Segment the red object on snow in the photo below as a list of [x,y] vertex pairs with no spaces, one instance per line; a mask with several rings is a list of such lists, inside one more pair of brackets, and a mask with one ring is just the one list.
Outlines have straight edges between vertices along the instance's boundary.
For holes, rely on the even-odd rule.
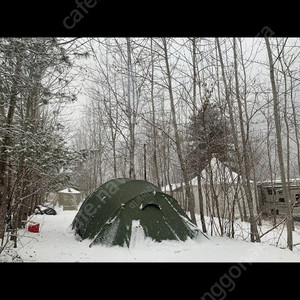
[[28,227],[28,231],[31,232],[38,233],[39,232],[39,228],[40,224],[38,223],[37,223],[33,225],[29,225]]

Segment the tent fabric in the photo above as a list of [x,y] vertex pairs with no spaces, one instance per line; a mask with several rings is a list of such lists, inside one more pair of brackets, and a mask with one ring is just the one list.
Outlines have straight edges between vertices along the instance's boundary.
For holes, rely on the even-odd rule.
[[149,182],[142,180],[136,180],[124,178],[118,178],[109,181],[100,186],[98,189],[88,196],[82,204],[72,223],[72,227],[77,235],[82,239],[92,239],[91,244],[100,244],[126,246],[130,247],[132,232],[135,232],[137,224],[143,230],[144,236],[159,242],[165,240],[184,240],[195,237],[199,230],[191,221],[175,199],[169,195],[163,193],[160,189]]

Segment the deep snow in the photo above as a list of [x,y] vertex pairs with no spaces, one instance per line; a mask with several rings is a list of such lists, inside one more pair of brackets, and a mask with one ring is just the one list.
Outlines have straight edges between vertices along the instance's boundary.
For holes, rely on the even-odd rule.
[[[70,225],[77,211],[64,211],[60,208],[56,206],[57,215],[35,215],[30,218],[30,222],[36,222],[40,223],[40,233],[34,233],[30,232],[26,229],[19,230],[18,244],[18,248],[7,252],[4,251],[0,257],[0,261],[46,262],[300,262],[300,252],[297,248],[292,252],[287,249],[281,249],[279,246],[286,247],[285,237],[285,233],[282,225],[264,237],[262,243],[252,243],[245,240],[249,239],[248,229],[249,223],[237,223],[236,228],[236,238],[232,239],[227,237],[213,236],[208,235],[209,239],[202,236],[192,240],[190,239],[184,242],[174,241],[165,241],[158,243],[153,241],[148,238],[144,240],[140,235],[134,238],[130,248],[124,247],[108,247],[100,245],[95,245],[89,247],[91,240],[80,241],[76,238]],[[296,228],[294,235],[294,243],[300,242],[300,229]],[[267,225],[260,229],[264,232],[270,228]],[[271,244],[276,244],[279,239],[278,248]],[[281,231],[282,234],[279,240]]]

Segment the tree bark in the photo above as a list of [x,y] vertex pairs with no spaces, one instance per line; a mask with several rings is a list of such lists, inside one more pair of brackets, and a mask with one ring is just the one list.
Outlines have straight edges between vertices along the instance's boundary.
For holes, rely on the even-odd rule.
[[287,217],[286,221],[287,231],[287,244],[289,249],[293,251],[292,222],[292,216],[291,201],[286,180],[286,174],[283,155],[282,139],[281,134],[280,116],[279,107],[279,102],[276,85],[275,80],[274,65],[271,48],[269,38],[265,37],[265,40],[269,62],[270,74],[270,79],[272,88],[273,100],[273,109],[275,125],[276,133],[277,147],[277,151],[280,169],[281,179],[283,190],[284,197],[286,201],[287,205]]
[[199,211],[202,228],[202,230],[205,234],[207,232],[204,214],[204,205],[203,192],[202,187],[201,174],[201,170],[199,162],[198,164],[198,170],[197,179],[199,203]]
[[173,93],[171,75],[169,64],[168,52],[167,47],[167,43],[165,38],[162,38],[163,44],[165,64],[166,64],[166,68],[168,84],[168,88],[170,100],[171,109],[172,117],[172,122],[174,130],[176,145],[177,153],[185,185],[186,195],[188,203],[188,211],[189,209],[191,219],[194,224],[197,224],[196,221],[195,213],[194,208],[195,204],[194,200],[194,196],[191,190],[190,184],[188,179],[187,172],[183,157],[180,138],[179,136],[176,117],[175,107]]
[[[127,46],[127,65],[128,87],[127,91],[128,95],[127,94],[128,101],[127,116],[128,114],[129,130],[130,137],[129,144],[129,177],[134,179],[136,178],[135,169],[135,137],[134,132],[135,128],[134,119],[134,113],[135,113],[133,108],[134,104],[134,100],[133,98],[131,102],[131,93],[132,87],[131,89],[132,81],[132,72],[131,53],[131,49],[130,38],[126,38]],[[132,94],[133,95],[134,93],[134,89]]]
[[[201,164],[200,157],[201,156],[197,155],[197,187],[198,191],[199,211],[201,224],[202,228],[202,230],[205,234],[207,232],[205,220],[203,192],[202,188],[201,175],[202,170],[201,168]],[[193,116],[196,117],[197,113],[197,103],[196,99],[197,91],[197,65],[196,44],[196,38],[192,38],[191,40],[192,46],[192,55],[193,77],[193,94],[192,98],[193,106],[192,112],[193,110]]]
[[252,241],[260,242],[260,239],[254,214],[253,198],[252,196],[250,182],[250,173],[249,175],[250,167],[250,161],[248,147],[245,133],[243,116],[239,88],[238,71],[237,58],[236,45],[236,41],[234,37],[233,39],[234,64],[235,70],[235,83],[236,97],[238,105],[238,111],[239,115],[240,127],[242,139],[242,149],[243,159],[244,163],[242,164],[243,168],[243,178],[245,190],[247,197],[247,202],[249,210],[251,229],[252,227],[251,233],[251,237]]
[[[226,78],[225,71],[220,44],[217,37],[216,40],[221,67],[222,72],[222,76],[225,88],[225,96],[227,104],[228,104],[230,119],[231,128],[233,136],[239,167],[241,172],[243,185],[246,195],[248,208],[249,208],[250,219],[251,239],[252,241],[257,240],[255,241],[260,242],[259,234],[254,216],[253,205],[251,194],[248,189],[249,183],[246,177],[245,171],[245,167],[242,162],[242,156],[239,147],[239,143],[234,120],[233,108],[231,102],[229,90]],[[241,115],[240,120],[241,122]],[[237,86],[237,81],[236,84]]]
[[153,127],[152,125],[153,131],[153,163],[157,186],[161,188],[159,172],[158,166],[157,153],[157,136],[156,119],[155,114],[154,95],[154,64],[152,38],[151,39],[151,97],[152,115],[152,119]]

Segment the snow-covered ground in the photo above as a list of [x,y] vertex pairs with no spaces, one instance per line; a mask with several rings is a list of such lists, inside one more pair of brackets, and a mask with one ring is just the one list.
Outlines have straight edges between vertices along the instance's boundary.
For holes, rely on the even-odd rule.
[[[58,215],[35,215],[30,220],[40,223],[40,232],[36,233],[29,232],[26,228],[19,231],[18,248],[2,252],[0,257],[0,261],[46,262],[300,262],[300,252],[296,247],[293,252],[279,247],[286,247],[286,236],[285,229],[281,226],[263,237],[263,243],[253,243],[249,242],[249,223],[236,223],[236,238],[232,239],[227,237],[213,236],[209,235],[209,239],[202,236],[196,239],[188,240],[184,242],[170,241],[165,241],[158,243],[148,239],[144,240],[140,238],[136,238],[130,248],[124,247],[108,247],[100,245],[94,245],[90,248],[90,240],[85,240],[81,242],[75,237],[70,225],[77,211],[64,211],[60,208],[56,208]],[[300,242],[300,229],[296,228],[294,235],[294,244]],[[261,232],[266,232],[270,227],[266,225],[260,228]]]

